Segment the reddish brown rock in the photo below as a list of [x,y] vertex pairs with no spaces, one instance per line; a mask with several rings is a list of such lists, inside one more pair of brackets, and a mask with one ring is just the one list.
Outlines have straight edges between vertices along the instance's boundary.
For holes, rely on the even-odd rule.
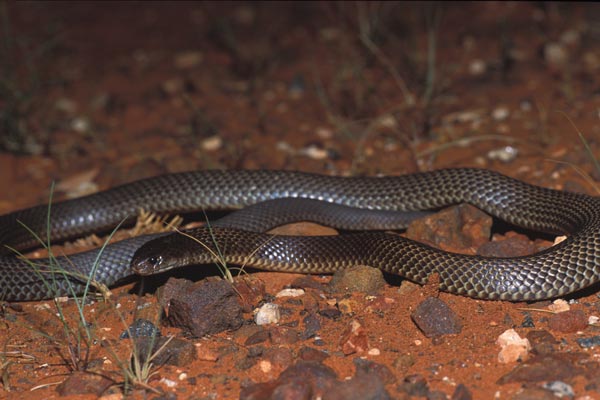
[[432,337],[450,334],[457,334],[461,332],[462,328],[462,321],[444,302],[437,298],[433,297],[429,297],[420,303],[411,315],[412,319],[420,330],[428,337]]
[[391,398],[377,374],[359,368],[352,379],[340,382],[332,369],[317,362],[301,361],[282,372],[278,379],[270,382],[247,385],[242,388],[239,399],[244,400],[275,399],[291,399],[306,400],[318,398],[324,398],[330,400],[355,400],[374,399],[387,400]]
[[527,236],[520,234],[515,234],[500,240],[488,242],[481,245],[477,250],[478,255],[489,257],[513,257],[529,255],[537,252],[538,248],[534,243],[529,240]]
[[244,312],[250,312],[264,299],[266,294],[265,287],[265,283],[260,279],[252,275],[246,275],[235,279],[233,286],[238,294]]
[[227,330],[235,330],[243,324],[242,309],[238,300],[238,296],[229,282],[222,280],[204,280],[194,284],[188,281],[170,278],[167,283],[160,299],[161,304],[168,305],[166,309],[167,320],[172,326],[179,327],[196,337],[201,337],[207,334],[212,334]]
[[566,333],[572,333],[586,329],[588,325],[588,320],[585,314],[582,310],[570,310],[554,314],[548,319],[548,327],[554,331]]
[[358,292],[370,294],[375,294],[382,290],[385,284],[382,271],[378,269],[367,266],[355,266],[345,269],[339,270],[334,274],[329,286],[333,293],[339,293]]
[[114,382],[102,375],[76,371],[74,372],[57,387],[57,392],[62,396],[89,394],[91,394],[98,396],[102,395]]
[[407,237],[414,240],[431,244],[436,247],[449,251],[474,254],[476,249],[484,243],[488,242],[490,235],[492,223],[492,218],[475,207],[467,204],[461,204],[461,205],[450,207],[430,216],[417,220],[410,224],[406,232]]
[[355,353],[363,353],[369,350],[369,345],[367,336],[366,331],[360,323],[355,320],[351,320],[350,324],[342,334],[340,341],[340,346],[343,353],[347,355]]

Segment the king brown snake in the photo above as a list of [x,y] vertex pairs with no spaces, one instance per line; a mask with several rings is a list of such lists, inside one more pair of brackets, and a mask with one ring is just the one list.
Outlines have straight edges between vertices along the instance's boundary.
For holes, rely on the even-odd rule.
[[[600,200],[592,196],[534,186],[491,171],[478,169],[448,169],[394,177],[338,177],[286,171],[202,171],[164,175],[134,182],[81,198],[26,209],[0,216],[0,243],[16,249],[30,248],[42,241],[56,242],[90,233],[110,230],[120,222],[131,223],[140,209],[160,213],[182,213],[198,210],[238,209],[255,204],[254,210],[213,223],[210,228],[197,228],[186,232],[207,246],[178,233],[143,236],[108,245],[102,249],[57,258],[59,269],[47,260],[26,260],[5,249],[0,259],[0,297],[10,301],[33,300],[81,292],[90,273],[97,282],[110,286],[132,274],[131,266],[138,274],[152,274],[188,264],[204,264],[216,261],[214,251],[226,261],[266,270],[310,273],[329,273],[353,265],[366,264],[423,284],[431,274],[438,273],[441,290],[478,298],[512,300],[534,300],[562,296],[592,285],[600,279]],[[566,240],[544,251],[525,257],[494,258],[453,254],[383,231],[400,228],[424,210],[432,210],[458,203],[469,203],[496,217],[518,226],[547,233],[569,235]],[[323,237],[270,235],[262,232],[271,226],[299,219],[313,220],[346,229],[380,229],[374,232],[362,232]],[[401,210],[406,216],[394,217]],[[284,211],[269,213],[278,208]]]

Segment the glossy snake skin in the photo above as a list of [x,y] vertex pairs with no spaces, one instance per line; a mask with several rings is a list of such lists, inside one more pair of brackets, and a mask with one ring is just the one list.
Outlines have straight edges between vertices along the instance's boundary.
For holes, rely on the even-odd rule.
[[[247,217],[206,228],[188,232],[210,246],[216,244],[228,262],[270,270],[312,273],[328,273],[350,265],[365,264],[423,283],[432,272],[439,273],[441,289],[477,298],[516,300],[531,300],[561,296],[586,287],[598,281],[600,260],[600,199],[591,196],[537,187],[487,170],[469,169],[449,169],[395,177],[337,177],[285,171],[202,171],[167,175],[135,182],[82,198],[53,204],[48,224],[47,206],[39,206],[0,217],[0,241],[20,249],[34,244],[31,234],[19,224],[18,219],[45,240],[48,225],[52,241],[109,229],[121,221],[130,221],[140,208],[161,213],[179,213],[197,210],[237,209],[269,200],[289,198],[314,199],[308,201],[319,216],[305,219],[333,219],[332,226],[339,219],[352,221],[355,215],[372,212],[375,217],[363,217],[352,229],[359,228],[364,221],[387,220],[396,211],[430,210],[462,202],[470,203],[492,215],[516,225],[543,232],[569,235],[567,240],[545,251],[527,257],[509,258],[489,258],[451,254],[389,233],[365,232],[326,237],[272,236],[250,230],[265,230],[271,222],[250,226]],[[108,246],[101,255],[94,279],[109,286],[132,273],[129,265],[135,252],[134,269],[141,274],[153,273],[187,264],[213,262],[213,256],[202,247],[178,233],[161,237],[141,237]],[[27,300],[54,296],[65,291],[65,277],[49,274],[55,287],[48,288],[48,279],[41,279],[26,262],[9,254],[0,258],[0,295],[9,300]],[[98,250],[62,259],[61,264],[82,275],[88,275]],[[300,202],[293,219],[301,218],[305,204]],[[332,213],[324,203],[338,205]],[[378,229],[375,223],[366,222],[368,229]],[[391,225],[379,229],[393,229]]]

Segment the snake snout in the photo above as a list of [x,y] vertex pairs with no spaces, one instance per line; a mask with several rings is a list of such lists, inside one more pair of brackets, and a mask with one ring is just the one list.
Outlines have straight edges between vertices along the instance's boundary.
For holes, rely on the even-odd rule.
[[151,256],[138,259],[136,256],[132,262],[132,269],[136,274],[141,275],[151,275],[161,271],[161,267],[163,263],[164,259],[160,254],[155,256]]

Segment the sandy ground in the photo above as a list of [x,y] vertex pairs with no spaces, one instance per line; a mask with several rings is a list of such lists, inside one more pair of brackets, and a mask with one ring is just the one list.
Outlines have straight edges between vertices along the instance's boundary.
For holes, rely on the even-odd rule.
[[[0,214],[49,201],[51,182],[56,182],[54,200],[77,196],[157,174],[204,169],[287,169],[335,175],[394,175],[451,167],[475,167],[491,169],[540,186],[595,194],[594,180],[599,176],[592,157],[598,155],[600,88],[600,8],[597,4],[515,3],[510,2],[430,4],[421,5],[371,2],[343,3],[105,3],[11,3],[1,5],[4,23],[1,76]],[[600,381],[584,371],[561,377],[542,376],[536,381],[503,383],[499,380],[523,362],[499,363],[497,337],[512,327],[523,337],[535,329],[550,332],[559,344],[553,355],[577,354],[567,361],[573,371],[599,363],[597,349],[580,347],[576,339],[599,335],[593,324],[575,332],[563,332],[549,327],[548,301],[533,304],[475,300],[443,293],[438,295],[463,322],[462,332],[433,339],[424,336],[411,320],[411,314],[432,290],[387,279],[389,284],[373,296],[354,291],[311,300],[342,311],[339,318],[320,317],[319,345],[314,338],[261,345],[285,349],[285,358],[262,353],[246,366],[239,359],[253,347],[246,344],[251,331],[228,331],[200,338],[189,338],[179,329],[161,325],[161,331],[193,343],[199,358],[183,366],[160,366],[146,387],[139,385],[129,392],[135,398],[153,398],[155,389],[168,398],[222,399],[239,398],[241,387],[275,380],[284,369],[295,364],[303,347],[316,347],[330,355],[323,361],[341,380],[355,375],[354,359],[361,357],[389,368],[393,378],[384,385],[391,398],[409,398],[401,384],[419,375],[431,389],[450,397],[462,383],[474,399],[524,399],[524,393],[555,396],[542,385],[555,380],[571,386],[577,399],[600,399]],[[66,336],[53,301],[4,305],[0,327],[2,398],[59,398],[56,386],[79,369],[107,376],[115,383],[106,393],[120,397],[125,379],[118,360],[127,365],[131,345],[117,337],[140,314],[156,321],[159,313],[154,295],[137,296],[137,287],[132,284],[116,288],[110,301],[93,301],[84,312],[93,329],[87,358],[72,348],[73,336]],[[363,353],[345,354],[340,347],[341,334],[354,321],[361,321],[370,345]],[[295,281],[299,275],[257,272],[268,295],[274,295]],[[306,312],[307,297],[299,301],[276,300],[288,311],[278,326],[295,328]],[[600,314],[596,289],[567,298],[587,318]],[[74,301],[64,303],[68,325],[76,327],[79,320]],[[248,326],[253,326],[252,310],[243,314]],[[340,306],[340,300],[351,301],[351,312]],[[534,328],[524,326],[524,319],[532,318]],[[577,133],[586,138],[589,152]]]

